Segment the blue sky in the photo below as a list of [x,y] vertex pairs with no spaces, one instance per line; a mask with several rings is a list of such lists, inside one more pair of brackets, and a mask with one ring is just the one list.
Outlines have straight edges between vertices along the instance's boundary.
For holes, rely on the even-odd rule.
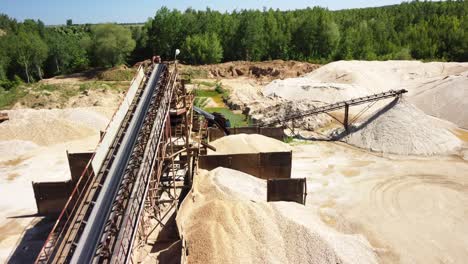
[[0,0],[0,13],[4,13],[19,20],[23,20],[27,18],[40,19],[47,24],[65,24],[66,19],[71,18],[74,23],[90,23],[113,22],[125,23],[134,22],[142,22],[146,21],[148,17],[154,16],[155,11],[162,6],[184,10],[189,7],[196,9],[204,9],[209,6],[212,9],[223,11],[231,11],[235,9],[261,9],[264,7],[284,10],[305,8],[309,6],[319,6],[326,7],[332,10],[363,7],[388,5],[403,2],[396,0],[348,0],[344,1],[334,0],[324,1],[326,0],[273,0],[269,1],[253,0],[238,0],[234,1],[220,0],[164,0],[92,0]]

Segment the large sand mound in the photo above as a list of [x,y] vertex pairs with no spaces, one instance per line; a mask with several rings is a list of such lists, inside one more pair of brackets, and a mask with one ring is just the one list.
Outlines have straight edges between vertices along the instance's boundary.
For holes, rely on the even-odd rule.
[[250,153],[271,152],[275,152],[290,151],[291,149],[289,145],[278,140],[261,135],[255,134],[237,134],[223,137],[212,142],[209,143],[216,148],[216,152],[209,152],[212,154],[231,154]]
[[[294,203],[283,202],[269,203],[265,202],[266,198],[265,182],[243,173],[225,168],[218,168],[210,172],[200,171],[195,177],[192,189],[181,205],[177,218],[178,228],[188,248],[187,262],[192,263],[345,263],[377,263],[375,254],[371,246],[362,236],[346,235],[337,232],[328,227],[302,205]],[[246,184],[232,184],[233,180]]]
[[426,113],[430,115],[450,121],[464,128],[468,128],[468,70],[462,74],[436,78],[423,84],[416,89],[410,99],[415,105]]
[[454,152],[462,146],[462,142],[449,130],[451,126],[450,123],[442,121],[427,115],[409,103],[402,101],[398,102],[394,101],[360,124],[352,128],[353,132],[344,138],[345,141],[358,147],[372,150],[372,151],[405,155],[423,155],[450,154]]
[[338,61],[326,65],[300,78],[293,78],[282,80],[275,80],[265,87],[263,93],[267,96],[278,96],[292,101],[308,99],[307,100],[331,103],[391,90],[406,89],[410,92],[405,96],[428,114],[448,120],[466,128],[468,124],[468,115],[459,111],[468,107],[467,93],[468,85],[468,63],[447,63],[437,62],[425,63],[417,61]]
[[60,143],[72,140],[76,140],[91,136],[106,128],[109,119],[105,116],[91,109],[83,108],[75,108],[73,109],[54,109],[50,110],[44,109],[39,110],[29,109],[23,109],[7,111],[9,116],[10,120],[0,124],[0,141],[19,140],[32,142],[38,145],[48,145]]
[[336,61],[328,64],[308,74],[301,78],[293,78],[274,81],[265,87],[264,92],[265,96],[274,94],[290,100],[298,100],[306,98],[331,103],[338,101],[385,91],[404,88],[411,89],[416,85],[424,83],[428,79],[437,77],[458,74],[468,70],[468,63],[442,63],[438,62],[424,63],[417,61]]

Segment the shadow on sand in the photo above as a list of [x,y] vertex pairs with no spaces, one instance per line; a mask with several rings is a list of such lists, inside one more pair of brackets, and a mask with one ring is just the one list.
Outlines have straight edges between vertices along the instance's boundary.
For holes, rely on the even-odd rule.
[[23,231],[23,234],[15,249],[10,256],[7,262],[9,264],[30,263],[34,263],[34,262],[50,232],[56,220],[56,217],[45,217],[33,215],[26,215],[22,216],[9,217],[12,218],[18,218],[35,217],[31,223],[33,224],[29,226]]
[[399,100],[399,97],[397,97],[385,106],[377,111],[368,118],[362,123],[358,125],[351,125],[349,128],[349,132],[348,132],[344,130],[328,138],[320,138],[312,137],[308,138],[298,135],[299,139],[313,141],[339,141],[341,140],[348,135],[361,130],[362,129],[366,127],[375,120],[382,115],[387,112],[397,104]]

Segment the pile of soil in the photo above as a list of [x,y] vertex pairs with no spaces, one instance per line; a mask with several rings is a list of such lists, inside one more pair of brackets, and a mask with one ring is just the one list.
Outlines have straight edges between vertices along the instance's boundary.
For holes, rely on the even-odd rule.
[[282,202],[266,203],[266,185],[265,181],[237,171],[224,168],[218,168],[210,172],[201,170],[194,178],[193,188],[181,205],[177,218],[177,223],[181,236],[185,240],[188,254],[185,258],[187,262],[194,263],[347,263],[377,263],[376,256],[373,249],[364,237],[358,236],[341,234],[328,227],[302,205],[291,202]]
[[189,68],[190,67],[205,71],[207,72],[207,78],[225,78],[248,77],[260,79],[282,79],[292,77],[297,77],[307,73],[311,72],[320,67],[319,65],[305,62],[276,60],[273,61],[257,62],[240,61],[228,62],[219,64],[195,66],[183,66]]

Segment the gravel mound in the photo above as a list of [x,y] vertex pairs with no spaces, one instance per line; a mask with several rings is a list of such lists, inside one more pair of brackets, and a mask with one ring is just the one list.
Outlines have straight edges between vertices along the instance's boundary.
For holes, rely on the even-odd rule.
[[211,154],[232,154],[249,153],[272,152],[284,152],[291,151],[291,147],[287,144],[278,140],[268,137],[262,135],[254,134],[234,134],[236,135],[231,135],[220,138],[209,143],[216,148],[216,152],[208,152]]
[[[348,143],[355,146],[377,152],[389,153],[403,155],[423,155],[450,154],[456,152],[464,143],[460,140],[450,131],[451,125],[445,122],[429,116],[409,103],[401,101],[395,104],[391,104],[366,120],[352,128],[353,132],[342,139]],[[344,131],[340,130],[341,134]]]
[[[224,168],[218,168],[210,172],[202,170],[196,175],[192,189],[181,205],[176,221],[181,235],[186,242],[189,254],[185,257],[188,263],[343,263],[377,263],[376,257],[372,247],[362,236],[346,235],[336,232],[325,225],[305,207],[296,203],[284,202],[266,203],[266,185],[264,181],[240,172]],[[232,184],[233,179],[246,184]]]

